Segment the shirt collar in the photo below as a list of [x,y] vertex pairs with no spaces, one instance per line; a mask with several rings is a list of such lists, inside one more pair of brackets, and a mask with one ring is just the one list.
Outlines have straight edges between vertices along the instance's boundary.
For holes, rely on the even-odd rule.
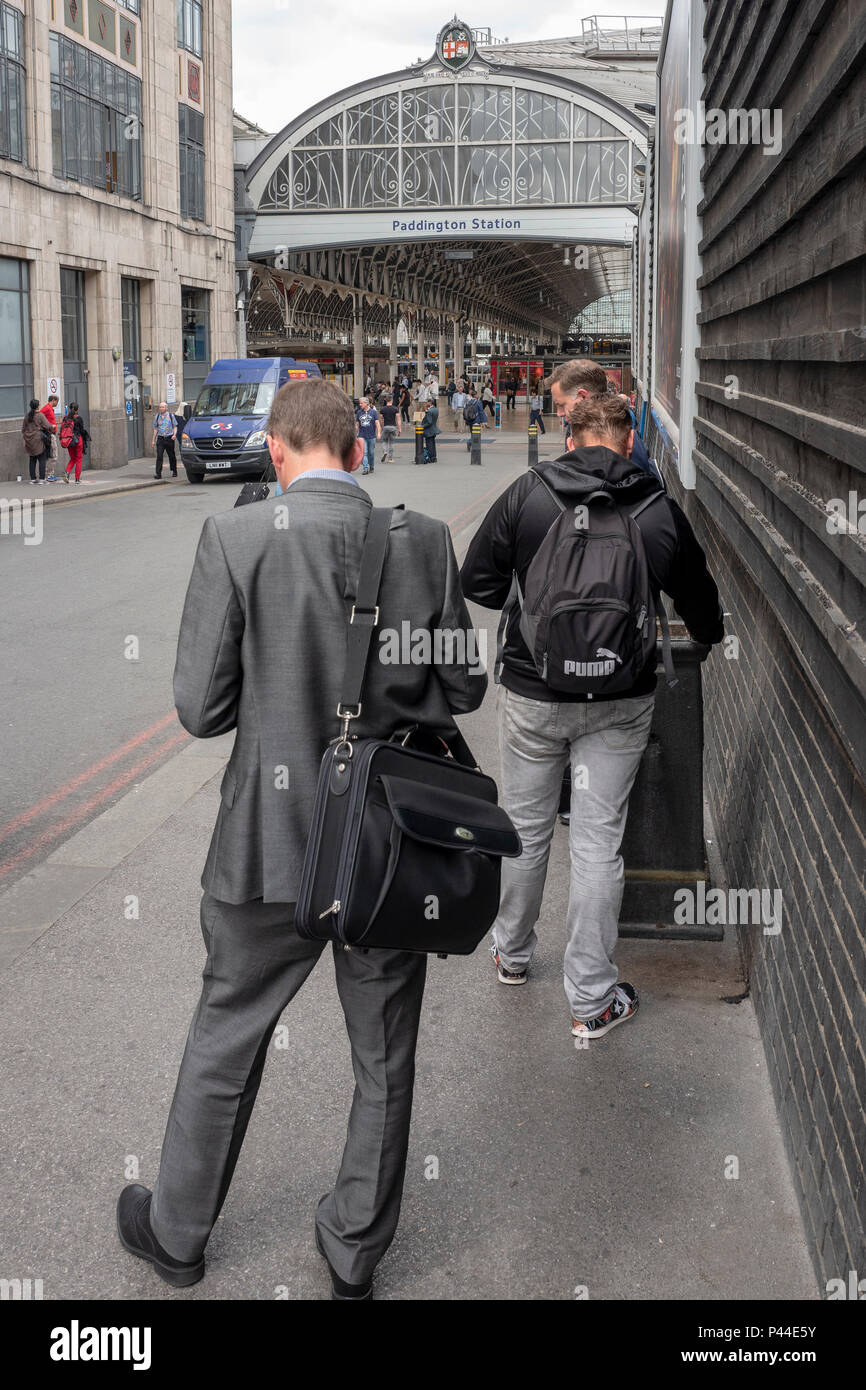
[[[319,478],[331,479],[336,475],[341,481],[349,481],[360,488],[358,480],[353,474],[331,468],[309,469],[298,476],[288,486],[289,488],[302,479]],[[283,495],[285,491],[277,481],[275,496]]]

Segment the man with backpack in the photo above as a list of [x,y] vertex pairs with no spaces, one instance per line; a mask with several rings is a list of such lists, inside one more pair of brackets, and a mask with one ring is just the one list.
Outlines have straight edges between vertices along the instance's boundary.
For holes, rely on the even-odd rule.
[[[594,397],[580,401],[570,413],[571,435],[564,456],[532,467],[494,503],[471,544],[460,577],[467,598],[489,608],[502,608],[500,721],[503,803],[523,841],[522,856],[503,865],[502,894],[491,947],[501,984],[524,985],[537,940],[536,933],[564,768],[570,760],[572,779],[570,838],[571,874],[564,975],[574,1037],[593,1041],[635,1014],[639,1001],[635,987],[619,980],[613,959],[625,877],[620,852],[631,789],[650,733],[656,680],[656,611],[667,629],[658,591],[668,594],[694,640],[708,647],[725,636],[718,592],[687,518],[653,478],[629,461],[634,433],[628,407],[615,397]],[[673,677],[666,641],[666,666]]]
[[477,396],[473,385],[463,408],[463,418],[470,431],[470,437],[466,445],[467,451],[471,451],[471,433],[473,425],[478,425],[484,428],[489,428],[489,424],[484,406],[481,399]]

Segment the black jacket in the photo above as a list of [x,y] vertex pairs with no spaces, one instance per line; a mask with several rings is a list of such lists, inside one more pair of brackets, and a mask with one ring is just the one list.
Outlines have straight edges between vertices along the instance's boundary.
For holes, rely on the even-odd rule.
[[[518,479],[492,506],[471,543],[460,573],[465,597],[486,607],[508,612],[501,677],[502,685],[527,698],[550,702],[580,702],[588,698],[582,694],[569,695],[552,691],[541,679],[519,631],[519,603],[511,587],[515,571],[523,590],[529,565],[559,512],[535,470],[568,507],[576,505],[601,483],[624,505],[633,507],[660,487],[657,480],[608,448],[595,446],[567,453],[553,461],[541,463]],[[724,635],[723,614],[716,585],[708,571],[705,556],[682,510],[666,496],[641,513],[638,519],[654,589],[668,593],[693,639],[707,646],[721,641]],[[648,694],[656,687],[655,661],[652,657],[633,688],[616,699]]]

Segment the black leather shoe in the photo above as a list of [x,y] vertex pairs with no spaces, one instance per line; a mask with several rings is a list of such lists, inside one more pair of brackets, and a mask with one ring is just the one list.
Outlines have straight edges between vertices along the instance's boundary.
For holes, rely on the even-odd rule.
[[350,1284],[343,1280],[335,1273],[328,1260],[320,1240],[318,1229],[315,1230],[315,1238],[317,1250],[328,1266],[332,1284],[332,1301],[372,1301],[372,1278],[363,1284]]
[[121,1244],[130,1253],[151,1263],[161,1278],[173,1287],[186,1287],[196,1283],[204,1276],[205,1262],[203,1255],[198,1261],[186,1262],[180,1261],[169,1255],[156,1240],[150,1226],[150,1206],[152,1195],[149,1189],[139,1184],[132,1184],[123,1189],[117,1202],[117,1229]]

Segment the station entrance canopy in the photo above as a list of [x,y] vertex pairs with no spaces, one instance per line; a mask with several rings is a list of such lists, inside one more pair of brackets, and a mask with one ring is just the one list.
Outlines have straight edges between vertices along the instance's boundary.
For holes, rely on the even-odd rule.
[[[283,316],[285,329],[334,331],[363,319],[365,333],[386,331],[407,315],[420,330],[444,332],[446,323],[480,323],[528,337],[565,333],[585,305],[630,286],[630,259],[649,130],[628,100],[654,96],[653,53],[643,53],[640,74],[629,71],[624,101],[611,94],[609,54],[599,68],[598,84],[579,40],[563,40],[577,53],[569,65],[545,62],[544,43],[478,48],[471,28],[455,18],[440,31],[430,60],[344,90],[307,111],[269,141],[246,171],[247,256],[257,267],[248,323],[251,343],[256,336],[256,318]],[[578,57],[584,59],[579,82],[571,75]]]

